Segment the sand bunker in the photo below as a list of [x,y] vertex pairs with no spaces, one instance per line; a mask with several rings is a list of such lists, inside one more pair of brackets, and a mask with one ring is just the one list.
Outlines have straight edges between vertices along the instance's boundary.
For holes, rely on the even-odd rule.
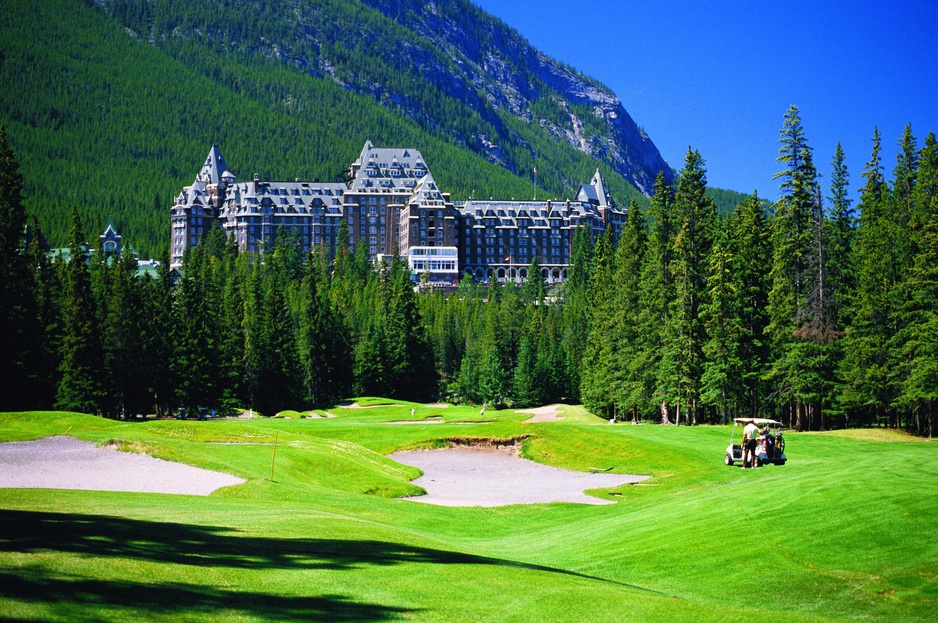
[[614,502],[586,495],[584,490],[613,488],[621,485],[643,481],[649,477],[618,474],[576,472],[543,465],[514,456],[512,450],[493,451],[475,448],[460,447],[437,450],[396,452],[389,457],[401,463],[419,468],[425,474],[412,482],[428,491],[426,495],[408,498],[413,501],[446,506],[495,506],[557,502],[567,502],[598,505]]
[[83,441],[70,437],[57,436],[32,441],[0,443],[0,488],[37,488],[182,494],[207,496],[221,487],[241,484],[247,481],[231,475],[158,459],[145,454],[121,452],[112,447],[98,447],[95,443]]
[[533,414],[533,417],[527,419],[522,423],[552,422],[564,419],[560,414],[561,412],[559,405],[551,405],[532,409],[515,411],[519,413]]

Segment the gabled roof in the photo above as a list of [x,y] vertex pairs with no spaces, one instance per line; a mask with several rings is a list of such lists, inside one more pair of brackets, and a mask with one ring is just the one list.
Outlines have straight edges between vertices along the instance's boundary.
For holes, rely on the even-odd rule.
[[207,184],[217,184],[222,181],[223,176],[229,177],[234,177],[229,171],[220,151],[216,145],[212,145],[201,170],[196,177],[196,181],[201,181]]
[[415,187],[414,192],[410,201],[420,204],[428,204],[432,202],[436,204],[443,202],[443,197],[431,175],[427,174],[426,176],[422,177]]
[[600,207],[615,208],[615,204],[608,190],[605,186],[604,180],[598,168],[597,168],[589,184],[582,184],[577,196],[578,201],[588,202]]

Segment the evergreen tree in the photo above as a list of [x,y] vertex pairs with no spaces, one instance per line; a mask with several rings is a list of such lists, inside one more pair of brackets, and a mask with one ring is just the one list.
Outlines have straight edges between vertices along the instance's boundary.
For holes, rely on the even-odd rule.
[[531,407],[541,405],[543,400],[541,389],[542,385],[538,381],[537,371],[538,357],[538,349],[536,340],[533,336],[539,327],[539,323],[531,328],[530,334],[527,330],[522,338],[519,353],[518,362],[513,375],[513,386],[514,406],[519,407]]
[[650,389],[652,403],[656,408],[660,407],[661,423],[672,423],[670,408],[678,397],[675,384],[676,372],[673,366],[676,358],[670,346],[676,342],[671,333],[674,326],[671,320],[671,302],[674,298],[674,287],[672,276],[674,226],[674,190],[666,184],[664,175],[658,175],[655,184],[655,189],[649,208],[651,226],[642,274],[640,334],[641,340],[639,345],[640,367],[645,373],[644,385]]
[[769,348],[766,332],[768,321],[767,303],[769,287],[769,274],[772,256],[766,217],[759,195],[755,192],[752,197],[742,203],[727,224],[726,249],[732,257],[732,276],[737,288],[738,314],[742,332],[740,336],[739,357],[745,364],[741,379],[739,411],[745,415],[767,415],[766,399],[767,394],[764,377],[769,358]]
[[[175,382],[173,376],[173,370],[178,344],[174,339],[169,339],[174,333],[174,289],[173,276],[170,266],[168,250],[164,250],[157,272],[156,278],[149,284],[147,300],[147,314],[149,331],[147,333],[147,351],[150,364],[149,375],[154,397],[156,416],[167,416],[171,414],[175,399]],[[234,331],[240,334],[240,323]]]
[[611,233],[608,229],[597,240],[593,265],[589,286],[591,295],[590,306],[589,333],[582,363],[580,393],[584,405],[592,412],[608,418],[615,417],[615,399],[609,377],[617,359],[618,344],[610,336],[616,322],[614,278],[615,272],[615,253]]
[[684,409],[686,422],[697,423],[703,357],[702,350],[706,337],[700,314],[701,306],[706,302],[707,260],[713,241],[716,216],[714,204],[706,195],[706,173],[703,160],[698,152],[689,148],[685,160],[685,165],[680,174],[674,200],[675,234],[673,242],[673,260],[670,267],[675,289],[671,319],[675,326],[670,334],[676,340],[670,345],[675,355],[676,379],[680,407]]
[[769,324],[767,330],[773,344],[773,362],[769,375],[778,397],[787,399],[791,425],[799,429],[819,427],[822,421],[822,402],[826,395],[824,387],[830,380],[819,362],[828,361],[826,352],[805,344],[829,344],[832,337],[830,322],[828,289],[824,278],[825,258],[823,209],[812,152],[805,137],[797,107],[791,106],[787,112],[779,141],[781,146],[777,160],[787,168],[774,177],[781,180],[781,197],[776,204],[771,226],[772,230],[773,262],[770,275],[771,287],[768,297]]
[[81,223],[75,210],[70,238],[70,255],[66,270],[65,284],[67,289],[63,310],[64,322],[60,370],[61,376],[58,387],[55,407],[59,409],[99,414],[103,412],[104,392],[101,382],[104,371],[104,358],[88,266],[86,262],[87,255]]
[[938,427],[936,408],[938,404],[938,307],[938,145],[934,133],[930,133],[920,154],[921,159],[917,183],[910,196],[910,237],[915,253],[906,278],[900,287],[902,306],[901,311],[903,323],[894,341],[894,350],[899,350],[896,367],[901,386],[896,404],[910,415],[907,427],[922,435],[934,436]]
[[875,129],[871,157],[863,173],[865,182],[860,201],[860,222],[857,232],[856,247],[857,287],[853,305],[853,322],[847,327],[841,376],[845,380],[842,399],[846,407],[865,420],[893,426],[897,425],[896,415],[891,407],[896,395],[896,389],[890,378],[890,339],[895,333],[894,291],[900,276],[895,255],[896,232],[888,190],[882,171],[880,133]]
[[848,321],[852,298],[856,285],[856,280],[853,251],[856,229],[856,214],[848,194],[849,175],[845,162],[845,154],[838,141],[833,159],[829,201],[831,206],[828,230],[828,272],[832,286],[832,293],[835,310],[834,322],[840,327],[845,327]]
[[707,298],[700,311],[701,322],[707,330],[707,341],[703,344],[702,351],[705,358],[702,366],[701,383],[701,402],[718,407],[721,424],[726,424],[728,417],[735,409],[744,391],[743,376],[745,365],[740,355],[745,332],[740,312],[740,285],[733,271],[735,263],[727,233],[734,224],[728,223],[723,227],[708,256]]
[[34,294],[34,278],[29,266],[26,244],[26,215],[22,203],[22,179],[14,151],[9,143],[5,127],[0,125],[0,331],[5,343],[4,356],[0,358],[0,377],[2,384],[0,403],[4,409],[24,409],[37,407],[38,373],[42,358],[40,329],[37,319],[38,312]]
[[647,243],[647,236],[644,217],[634,200],[628,208],[628,220],[620,238],[617,250],[616,271],[613,277],[614,289],[614,322],[611,334],[606,338],[616,344],[617,358],[609,372],[615,402],[619,411],[629,410],[633,420],[637,419],[638,409],[649,403],[650,399],[645,377],[640,349],[641,339],[641,274]]
[[546,294],[540,266],[537,255],[535,253],[527,269],[527,277],[522,285],[521,294],[521,300],[524,305],[539,305],[543,304]]
[[[187,409],[193,415],[198,407],[218,407],[221,394],[216,366],[221,359],[219,314],[221,294],[212,266],[215,259],[210,253],[214,249],[223,248],[225,243],[213,244],[210,239],[225,236],[220,227],[213,226],[202,243],[186,253],[183,262],[183,273],[176,286],[173,339],[176,347],[172,368],[177,395],[175,403]],[[249,327],[249,320],[245,320],[245,326]]]
[[385,350],[386,358],[385,363],[388,368],[389,396],[407,400],[417,400],[436,397],[436,377],[432,349],[416,305],[415,294],[410,278],[410,273],[405,262],[395,255],[388,273],[388,302],[384,321],[386,346]]
[[306,289],[304,298],[299,341],[307,398],[313,405],[325,405],[335,401],[348,394],[351,389],[351,346],[347,330],[333,309],[325,289],[320,289],[321,274],[314,260],[307,263],[304,285]]
[[593,243],[591,231],[586,227],[580,226],[573,231],[571,239],[571,256],[567,282],[563,285],[563,347],[571,370],[571,400],[579,400],[581,383],[580,374],[584,352],[589,332],[589,293],[588,286],[593,253]]
[[48,253],[48,246],[34,216],[31,220],[28,244],[29,265],[33,267],[35,300],[37,308],[38,334],[38,341],[34,346],[34,352],[38,353],[37,367],[33,370],[35,377],[33,386],[32,407],[44,410],[52,409],[59,381],[59,369],[63,322],[62,315],[63,300],[62,262],[53,263]]
[[145,415],[151,406],[149,381],[151,370],[148,365],[145,325],[151,320],[145,314],[143,287],[137,275],[137,263],[131,252],[125,252],[115,262],[114,277],[111,283],[108,310],[102,330],[105,354],[104,362],[109,397],[107,410],[112,416],[124,418]]

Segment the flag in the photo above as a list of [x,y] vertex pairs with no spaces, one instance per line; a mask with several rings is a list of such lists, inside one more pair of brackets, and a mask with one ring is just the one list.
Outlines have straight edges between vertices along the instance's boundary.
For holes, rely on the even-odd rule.
[[509,255],[503,259],[503,263],[510,263],[511,261],[511,256]]

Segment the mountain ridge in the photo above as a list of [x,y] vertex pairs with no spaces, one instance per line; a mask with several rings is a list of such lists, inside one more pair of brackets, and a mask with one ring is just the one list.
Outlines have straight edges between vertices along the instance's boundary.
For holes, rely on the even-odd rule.
[[[171,38],[205,40],[205,46],[263,54],[334,81],[338,85],[401,112],[427,129],[455,126],[454,140],[522,177],[530,178],[539,152],[531,133],[542,132],[608,165],[647,197],[660,170],[670,183],[674,174],[649,137],[640,130],[613,91],[534,48],[516,31],[467,0],[430,1],[410,0],[362,0],[355,2],[273,0],[263,3],[244,2],[243,13],[236,15],[222,3],[205,0],[195,4],[219,7],[216,12],[188,9],[187,13],[171,12],[164,21],[155,14],[160,2],[102,0],[102,5],[130,29],[157,46]],[[439,100],[448,98],[464,105],[475,128],[446,117],[454,110]],[[154,6],[150,19],[141,19],[126,7],[135,5]],[[273,28],[245,29],[238,22],[265,23]],[[580,179],[566,179],[564,185],[574,188]],[[368,14],[368,8],[388,20],[382,21]],[[186,19],[194,15],[206,16],[201,19]]]
[[[465,71],[472,83],[486,94],[488,102],[522,119],[534,120],[529,100],[542,96],[535,82],[541,82],[563,98],[559,104],[569,116],[572,128],[553,126],[548,129],[556,136],[566,138],[570,144],[591,156],[605,162],[647,196],[652,195],[655,175],[661,170],[669,183],[673,180],[673,172],[649,137],[640,129],[617,96],[606,86],[531,46],[517,31],[466,0],[421,3],[414,0],[362,0],[426,39],[438,43],[455,63]],[[587,135],[582,132],[586,124],[564,101],[588,108],[586,112],[605,122],[606,135]],[[466,27],[467,22],[487,25],[492,39],[487,46],[472,46],[473,35]],[[441,5],[459,8],[461,14],[474,13],[472,21],[460,21],[440,9]],[[508,59],[516,55],[523,59],[523,67],[514,66],[510,72]],[[537,119],[542,126],[551,126],[549,119]],[[423,3],[423,11],[414,10]],[[402,5],[412,10],[401,10]]]
[[[426,14],[388,17],[372,2],[328,0],[251,2],[140,0],[8,0],[0,17],[0,79],[8,88],[0,90],[0,122],[5,124],[24,176],[25,205],[55,246],[65,245],[72,210],[77,210],[89,232],[102,231],[109,219],[144,258],[161,256],[168,243],[170,199],[195,175],[208,147],[219,144],[232,166],[246,175],[258,172],[263,179],[337,180],[367,140],[383,145],[414,146],[422,151],[441,186],[457,200],[484,197],[531,197],[533,168],[537,167],[537,195],[559,199],[569,198],[599,167],[613,196],[623,207],[633,198],[643,205],[648,200],[609,164],[574,147],[570,139],[601,150],[610,130],[585,102],[597,101],[614,109],[622,103],[592,80],[555,60],[552,78],[526,74],[504,79],[520,61],[466,43],[481,37],[507,41],[502,49],[538,54],[519,34],[485,13],[484,29],[458,23],[449,12],[462,8],[482,14],[481,9],[462,0],[450,1],[438,26]],[[451,29],[464,28],[453,43],[423,37],[418,30]],[[553,87],[575,77],[581,99],[563,100]],[[424,8],[422,4],[403,0],[393,6]],[[539,96],[521,101],[515,91]]]

